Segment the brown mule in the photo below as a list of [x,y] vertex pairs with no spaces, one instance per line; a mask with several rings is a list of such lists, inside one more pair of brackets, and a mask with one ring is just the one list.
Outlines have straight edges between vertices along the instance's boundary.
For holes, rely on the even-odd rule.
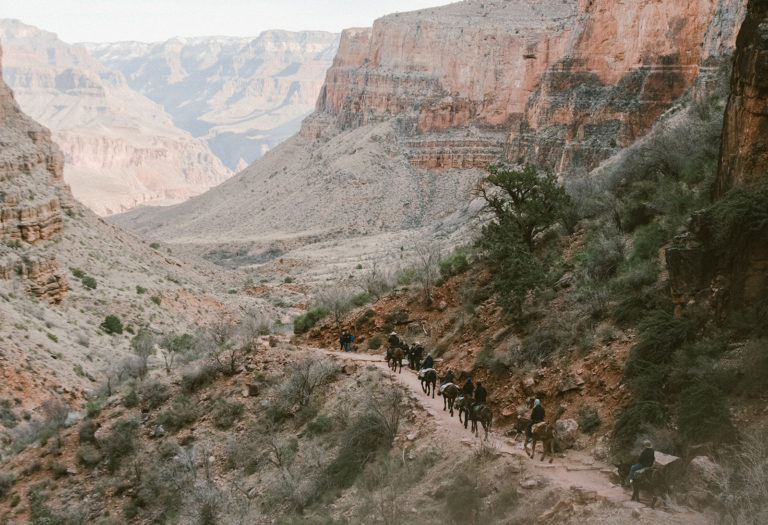
[[459,390],[458,386],[453,383],[447,383],[441,387],[440,393],[443,397],[444,401],[444,411],[448,408],[451,418],[454,414],[454,408],[455,402],[460,390]]
[[391,349],[388,363],[393,372],[399,367],[398,373],[400,373],[402,369],[402,361],[404,354],[403,348],[398,347]]
[[529,454],[527,449],[528,443],[527,438],[524,446],[524,450],[532,458],[534,457],[536,445],[538,441],[541,441],[543,448],[540,460],[543,461],[549,449],[550,456],[549,463],[552,463],[554,455],[555,435],[555,425],[548,422],[541,422],[533,425],[531,432],[532,447]]

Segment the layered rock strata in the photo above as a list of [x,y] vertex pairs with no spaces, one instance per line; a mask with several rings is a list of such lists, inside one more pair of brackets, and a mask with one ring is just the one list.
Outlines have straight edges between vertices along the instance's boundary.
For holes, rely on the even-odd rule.
[[63,156],[51,140],[50,132],[27,117],[20,110],[14,99],[13,94],[6,84],[0,80],[0,243],[0,278],[6,280],[19,278],[29,293],[43,300],[55,303],[61,301],[68,288],[67,280],[56,261],[55,255],[48,253],[41,244],[62,231],[63,226],[62,207],[71,208],[73,204],[68,188],[63,179]]
[[[667,109],[706,71],[731,50],[745,0],[662,2],[654,0],[621,3],[610,0],[464,1],[436,9],[387,16],[376,21],[372,29],[354,29],[343,32],[338,52],[319,97],[315,113],[305,121],[301,134],[313,138],[387,119],[396,119],[400,130],[415,151],[409,156],[417,167],[484,166],[502,150],[507,160],[525,160],[560,172],[576,168],[589,169],[646,133],[659,115]],[[468,139],[449,138],[443,146],[438,138],[413,139],[421,134],[467,131]],[[501,139],[496,135],[500,130],[507,134]]]

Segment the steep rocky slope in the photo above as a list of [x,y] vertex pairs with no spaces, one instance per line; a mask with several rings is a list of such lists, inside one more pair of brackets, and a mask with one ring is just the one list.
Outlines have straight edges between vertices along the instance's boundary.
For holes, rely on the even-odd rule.
[[117,213],[144,202],[170,203],[182,201],[225,180],[231,173],[204,143],[175,127],[162,108],[130,88],[121,74],[108,70],[83,49],[62,42],[55,35],[13,20],[2,20],[0,24],[0,33],[5,51],[4,78],[14,91],[22,108],[35,119],[52,129],[53,139],[61,148],[67,160],[63,175],[77,198],[99,214]]
[[[103,221],[74,199],[63,179],[64,158],[48,130],[22,113],[7,85],[0,81],[0,412],[0,444],[7,445],[24,412],[34,419],[40,415],[43,401],[54,400],[78,408],[129,352],[129,341],[139,327],[150,326],[159,332],[191,331],[210,322],[224,307],[224,298],[231,308],[255,309],[279,319],[274,310],[251,296],[232,297],[226,291],[243,283],[247,276],[213,269],[203,261],[177,259],[165,248],[148,243]],[[101,326],[107,315],[117,316],[127,331],[112,334]]]
[[162,210],[142,209],[114,220],[120,224],[174,243],[197,244],[197,251],[209,251],[221,243],[241,243],[237,248],[255,256],[265,252],[265,242],[253,244],[255,238],[269,240],[281,252],[301,244],[337,241],[337,246],[319,244],[320,254],[305,250],[302,255],[345,264],[355,254],[364,258],[399,252],[400,247],[442,239],[466,240],[462,226],[477,210],[471,189],[488,163],[501,157],[527,161],[565,173],[589,169],[645,134],[654,121],[697,81],[704,85],[729,55],[746,1],[613,3],[606,1],[472,1],[421,11],[391,15],[375,21],[373,28],[345,30],[314,111],[304,122],[300,134],[278,147],[230,182],[185,205]]
[[267,31],[255,38],[216,37],[178,38],[158,43],[121,42],[84,44],[91,54],[109,68],[122,72],[131,87],[162,106],[172,117],[175,125],[204,140],[215,154],[232,170],[242,169],[269,150],[298,131],[301,120],[311,112],[323,81],[323,77],[336,51],[339,35],[325,32],[309,32]]

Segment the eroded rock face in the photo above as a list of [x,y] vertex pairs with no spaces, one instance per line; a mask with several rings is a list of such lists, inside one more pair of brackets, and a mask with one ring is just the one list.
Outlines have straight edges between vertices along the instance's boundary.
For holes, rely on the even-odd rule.
[[756,0],[750,0],[747,14],[738,36],[736,52],[734,56],[730,98],[726,109],[720,162],[714,198],[722,196],[730,187],[740,184],[754,184],[766,181],[768,172],[768,3]]
[[466,1],[428,10],[387,16],[376,21],[372,29],[346,30],[316,106],[318,111],[305,121],[301,134],[311,138],[395,117],[411,151],[410,161],[425,168],[484,167],[502,154],[510,160],[525,160],[560,172],[575,168],[590,168],[646,133],[658,116],[675,102],[713,62],[731,50],[746,0],[719,0],[711,2],[680,2],[649,0],[622,3],[608,0]]
[[68,288],[67,280],[59,268],[54,255],[46,253],[39,244],[61,232],[63,227],[62,206],[71,207],[73,203],[69,190],[63,179],[63,156],[51,140],[50,132],[24,115],[14,100],[13,94],[6,84],[0,80],[0,243],[0,279],[20,278],[29,293],[49,302],[60,302]]

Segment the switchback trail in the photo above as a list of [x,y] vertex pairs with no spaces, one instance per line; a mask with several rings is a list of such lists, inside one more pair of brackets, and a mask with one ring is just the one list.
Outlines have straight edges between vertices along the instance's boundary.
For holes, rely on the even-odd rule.
[[[644,504],[631,501],[631,492],[611,482],[610,477],[616,467],[595,460],[589,456],[578,451],[570,451],[563,457],[556,455],[552,464],[540,461],[541,444],[537,445],[537,452],[534,460],[530,459],[524,451],[522,442],[518,442],[497,433],[492,427],[488,439],[489,445],[499,452],[521,458],[528,471],[537,477],[546,479],[549,483],[565,490],[578,489],[583,493],[595,493],[597,498],[630,508],[646,509],[656,514],[660,521],[699,524],[710,523],[706,516],[683,507],[673,507],[663,511],[653,511]],[[443,400],[442,396],[428,397],[423,391],[416,372],[404,367],[401,373],[392,373],[387,364],[380,355],[331,351],[326,349],[312,347],[308,350],[320,352],[338,359],[359,362],[367,362],[386,372],[392,380],[402,385],[433,419],[435,424],[435,431],[452,442],[474,447],[480,446],[483,440],[484,433],[481,425],[477,438],[460,424],[457,416],[451,417],[449,412],[443,410]]]

